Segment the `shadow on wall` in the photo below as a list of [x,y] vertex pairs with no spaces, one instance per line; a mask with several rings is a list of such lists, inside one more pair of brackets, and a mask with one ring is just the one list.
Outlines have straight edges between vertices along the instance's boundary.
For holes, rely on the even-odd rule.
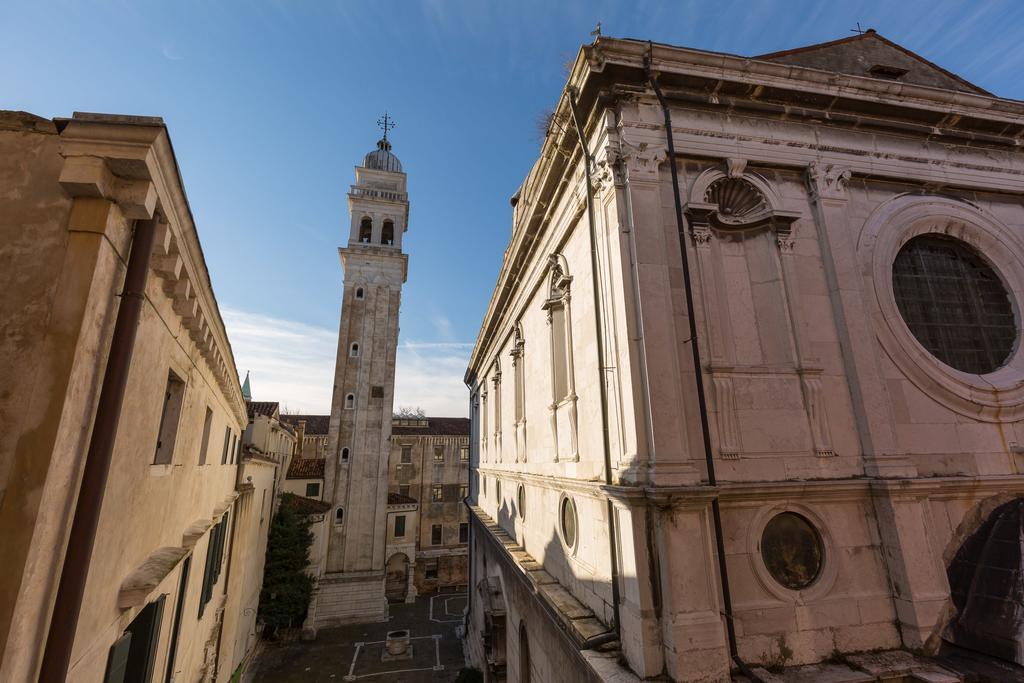
[[[591,573],[579,573],[581,561],[571,557],[572,551],[580,543],[580,531],[578,516],[573,530],[574,540],[568,546],[561,536],[557,519],[545,546],[542,558],[534,556],[534,560],[541,561],[546,571],[559,581],[562,586],[570,591],[576,599],[586,607],[596,612],[595,616],[603,623],[609,626],[612,622],[611,588],[609,579],[597,580]],[[497,512],[497,524],[518,543],[522,537],[517,531],[517,523],[522,527],[524,521],[518,509],[514,498],[510,500],[503,498]],[[620,585],[630,581],[636,581],[636,576],[620,576]],[[609,566],[593,567],[594,572],[608,572]],[[594,596],[597,600],[589,600],[582,596]],[[602,519],[596,523],[606,524],[606,520]],[[604,557],[606,564],[611,558]],[[599,600],[600,606],[595,609]]]

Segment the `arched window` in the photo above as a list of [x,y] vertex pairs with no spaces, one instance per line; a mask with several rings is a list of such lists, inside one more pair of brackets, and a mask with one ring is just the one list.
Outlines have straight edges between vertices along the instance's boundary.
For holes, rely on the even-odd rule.
[[381,240],[381,244],[386,245],[394,245],[394,222],[390,220],[385,220],[382,225]]
[[349,448],[345,447],[341,449],[341,461],[346,463],[349,459]]
[[336,525],[342,525],[344,521],[344,512],[343,508],[339,507],[336,511],[335,522]]
[[372,238],[372,219],[368,217],[363,217],[360,224],[359,243],[370,243]]
[[350,357],[359,357],[359,344],[355,342],[350,345]]
[[360,287],[356,289],[355,294],[355,298],[360,300],[364,298],[364,291],[362,287]]
[[346,410],[350,410],[354,408],[354,394],[347,394],[345,399],[344,406]]

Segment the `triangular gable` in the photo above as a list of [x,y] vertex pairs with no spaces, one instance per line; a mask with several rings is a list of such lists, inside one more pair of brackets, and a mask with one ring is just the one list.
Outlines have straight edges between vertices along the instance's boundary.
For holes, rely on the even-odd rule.
[[944,69],[878,34],[874,29],[868,29],[865,33],[833,41],[757,56],[755,59],[812,68],[840,73],[890,80],[944,89],[991,95],[989,92]]

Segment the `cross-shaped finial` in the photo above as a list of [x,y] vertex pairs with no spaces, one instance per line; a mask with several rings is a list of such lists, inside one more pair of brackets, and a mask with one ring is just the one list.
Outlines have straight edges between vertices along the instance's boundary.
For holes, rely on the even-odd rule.
[[384,114],[377,122],[378,127],[382,128],[384,132],[384,140],[387,140],[388,131],[396,126],[395,122],[391,119],[386,110]]

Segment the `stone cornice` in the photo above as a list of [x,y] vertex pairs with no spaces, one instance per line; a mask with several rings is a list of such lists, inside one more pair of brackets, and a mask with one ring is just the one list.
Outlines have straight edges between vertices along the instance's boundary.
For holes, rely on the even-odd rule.
[[[554,121],[569,121],[569,92],[576,92],[589,136],[600,126],[600,104],[622,98],[649,96],[643,61],[650,54],[652,70],[658,74],[667,97],[687,104],[740,111],[745,108],[755,114],[807,119],[823,124],[887,128],[919,137],[961,143],[1000,145],[1017,151],[1024,143],[1024,103],[991,96],[838,73],[756,59],[632,40],[601,37],[580,49],[552,117]],[[549,212],[562,200],[581,158],[578,139],[573,125],[551,126],[537,160],[517,194],[513,232],[464,377],[466,384],[473,387],[480,368],[485,367],[514,291],[521,286],[524,273],[550,217]],[[721,85],[737,85],[735,94],[727,95]],[[758,97],[765,90],[771,91],[771,99]]]
[[65,159],[60,182],[71,197],[101,197],[117,204],[125,217],[130,219],[151,218],[158,214],[163,220],[155,240],[152,269],[163,282],[163,289],[174,302],[174,308],[230,404],[230,409],[242,425],[247,419],[233,355],[215,297],[194,222],[169,136],[161,118],[133,117],[76,113],[72,119],[58,121],[61,132],[61,153]]

